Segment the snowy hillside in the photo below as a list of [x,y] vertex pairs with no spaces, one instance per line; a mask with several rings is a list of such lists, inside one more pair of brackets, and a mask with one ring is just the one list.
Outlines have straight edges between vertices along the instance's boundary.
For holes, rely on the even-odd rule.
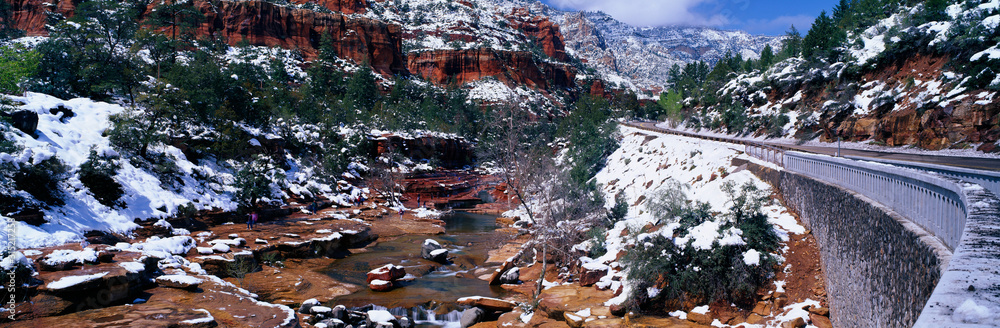
[[[648,206],[662,188],[669,187],[675,181],[684,187],[684,193],[692,202],[707,202],[712,212],[724,212],[730,205],[722,187],[727,183],[743,184],[749,183],[770,194],[770,187],[748,171],[731,166],[732,158],[757,161],[728,144],[704,140],[658,134],[622,126],[623,139],[620,148],[608,158],[608,166],[595,177],[609,203],[614,203],[616,195],[622,194],[630,206],[626,219],[617,223],[605,233],[607,253],[595,259],[583,259],[591,266],[606,266],[613,269],[598,284],[610,285],[612,291],[622,286],[626,289],[620,296],[607,301],[606,305],[620,304],[626,300],[629,294],[649,292],[652,298],[656,292],[631,290],[632,283],[626,278],[630,269],[615,261],[621,251],[629,251],[651,236],[661,235],[669,238],[686,229],[687,233],[673,239],[678,246],[690,243],[697,249],[711,249],[727,245],[745,244],[742,230],[727,225],[722,217],[687,228],[676,222],[661,222],[651,214]],[[787,243],[790,234],[802,234],[806,232],[784,206],[774,201],[769,201],[762,208],[779,239]],[[816,300],[806,300],[801,303],[787,305],[783,315],[780,311],[763,326],[780,327],[782,323],[800,317],[808,320],[808,313],[800,310],[804,305],[816,303]],[[747,265],[755,265],[767,257],[773,257],[784,267],[782,253],[787,252],[788,246],[783,246],[776,254],[769,254],[750,249],[742,256]],[[683,310],[670,315],[684,318],[688,315]],[[706,304],[703,309],[695,308],[692,312],[704,313],[709,308]],[[784,281],[776,281],[772,284],[780,291]],[[643,227],[654,227],[654,231],[646,231]]]
[[[128,110],[121,105],[94,101],[84,98],[64,100],[42,94],[28,92],[25,97],[5,96],[19,104],[18,109],[38,113],[37,139],[17,129],[5,131],[6,138],[12,141],[18,151],[10,153],[0,153],[0,163],[14,168],[3,173],[14,175],[20,170],[44,165],[54,160],[64,166],[65,173],[57,172],[55,196],[58,200],[46,202],[23,190],[7,190],[22,201],[21,207],[40,208],[46,223],[36,226],[4,217],[0,222],[0,230],[11,228],[16,231],[17,248],[33,248],[79,241],[87,231],[100,231],[125,234],[140,226],[133,221],[174,217],[187,207],[200,210],[233,211],[237,209],[235,181],[237,172],[246,165],[234,162],[218,163],[210,159],[189,160],[183,151],[171,145],[161,145],[152,151],[163,154],[175,167],[169,175],[160,174],[148,167],[139,167],[113,149],[106,133],[112,124],[109,118]],[[296,158],[289,156],[283,168],[275,168],[279,174],[271,174],[270,197],[261,201],[282,204],[289,195],[322,194],[337,202],[345,202],[347,195],[335,192],[331,186],[313,178],[315,169],[302,166]],[[91,151],[121,167],[111,178],[121,186],[123,194],[115,206],[105,206],[81,180],[81,166],[88,161]],[[73,113],[73,117],[63,118],[63,113],[49,111],[55,108],[65,108]],[[348,194],[356,190],[344,181],[339,189]],[[300,127],[300,137],[310,138],[309,128]],[[248,147],[260,146],[257,139],[252,139]],[[7,243],[11,235],[2,234],[2,242]],[[15,227],[7,227],[12,221]]]
[[[981,152],[997,152],[1000,130],[996,126],[1000,84],[997,74],[1000,57],[996,39],[1000,10],[1000,0],[961,2],[936,10],[920,4],[910,7],[902,6],[867,25],[844,31],[845,41],[830,49],[819,49],[811,56],[794,56],[765,69],[731,76],[716,87],[706,88],[712,97],[686,99],[682,104],[693,113],[708,108],[707,115],[691,114],[683,126],[696,129],[704,128],[733,135],[749,135],[761,137],[782,137],[829,142],[840,137],[845,140],[885,146],[912,146],[931,150],[954,149],[975,149]],[[742,112],[746,119],[734,119],[728,112]]]

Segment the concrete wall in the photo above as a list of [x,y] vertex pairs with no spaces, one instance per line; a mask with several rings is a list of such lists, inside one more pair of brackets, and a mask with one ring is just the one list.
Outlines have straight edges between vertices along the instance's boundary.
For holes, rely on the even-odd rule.
[[928,245],[934,238],[915,225],[875,202],[859,194],[785,170],[780,171],[749,163],[747,168],[777,188],[785,200],[785,204],[799,213],[802,220],[812,231],[819,245],[827,284],[828,300],[831,306],[831,319],[836,327],[910,327],[917,319],[940,278],[942,258],[948,252],[941,246],[936,248]]

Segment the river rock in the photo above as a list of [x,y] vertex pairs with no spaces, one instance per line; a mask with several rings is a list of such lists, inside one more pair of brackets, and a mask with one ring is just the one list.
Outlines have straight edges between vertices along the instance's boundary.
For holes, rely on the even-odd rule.
[[447,263],[448,251],[441,246],[438,242],[432,239],[426,239],[423,244],[421,248],[421,257],[425,259],[440,263]]
[[366,326],[370,328],[394,328],[399,324],[398,319],[389,312],[384,310],[372,310],[367,312],[367,320],[365,323]]
[[403,317],[399,319],[400,327],[401,328],[413,328],[414,326],[413,322],[408,318],[407,317]]
[[784,328],[804,328],[806,325],[805,321],[800,317],[798,317],[793,320],[785,322],[782,323],[781,327]]
[[341,320],[345,319],[345,314],[346,316],[347,311],[346,307],[343,305],[338,305],[334,307],[333,306],[331,314],[331,318],[337,319],[341,319]]
[[500,277],[500,284],[517,284],[520,282],[519,277],[519,267],[515,267],[508,270]]
[[346,323],[339,319],[333,318],[329,318],[331,319],[325,319],[316,324],[315,327],[319,328],[321,324],[328,328],[344,328],[347,326]]
[[328,317],[332,313],[332,309],[328,307],[324,306],[314,306],[310,308],[310,312],[313,314],[323,317]]
[[192,290],[197,289],[199,285],[203,282],[203,280],[192,276],[184,275],[165,275],[156,277],[155,282],[161,286],[181,289],[185,289]]
[[385,292],[394,289],[394,285],[392,281],[388,281],[376,279],[369,282],[369,287],[372,291],[381,292]]
[[564,312],[563,316],[567,324],[568,325],[573,328],[581,328],[586,318],[581,317],[573,313],[568,312]]
[[388,264],[387,265],[377,268],[367,273],[367,281],[369,284],[376,280],[381,280],[391,282],[404,277],[406,275],[404,267]]
[[464,310],[462,314],[460,321],[460,326],[463,328],[467,328],[472,326],[481,321],[485,315],[485,312],[479,308],[474,307]]
[[579,273],[579,282],[581,286],[591,286],[598,282],[602,278],[608,274],[609,266],[598,262],[589,262],[581,265]]
[[488,311],[510,312],[518,305],[513,302],[495,298],[476,296],[473,297],[464,297],[457,300],[458,304],[481,308]]
[[312,307],[320,305],[320,303],[317,299],[313,298],[307,300],[303,302],[298,311],[300,313],[306,314],[311,313],[311,309]]

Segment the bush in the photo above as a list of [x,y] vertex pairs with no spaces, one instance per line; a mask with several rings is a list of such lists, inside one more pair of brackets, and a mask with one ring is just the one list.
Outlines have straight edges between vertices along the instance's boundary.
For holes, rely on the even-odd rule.
[[124,193],[121,184],[117,182],[114,178],[120,168],[119,164],[114,161],[117,158],[98,154],[95,150],[91,150],[87,160],[81,164],[79,173],[82,184],[87,187],[96,199],[102,204],[109,207],[122,206],[118,201]]
[[13,46],[6,46],[0,47],[0,93],[14,94],[19,92],[20,88],[19,84],[30,78],[34,77],[38,69],[40,54],[35,50],[29,50],[15,43]]
[[[733,183],[726,183],[723,188],[730,198],[729,212],[715,217],[706,203],[689,204],[679,183],[673,182],[650,202],[650,211],[664,223],[675,222],[681,224],[674,231],[676,237],[683,238],[689,234],[689,229],[709,220],[721,220],[720,232],[735,227],[741,230],[745,244],[720,246],[716,241],[711,249],[702,249],[692,246],[692,239],[683,244],[677,244],[675,239],[659,233],[646,234],[629,249],[621,261],[628,268],[628,283],[632,284],[633,290],[626,305],[635,310],[650,304],[651,300],[663,299],[667,308],[676,309],[689,302],[700,304],[721,301],[749,308],[755,303],[758,291],[772,278],[776,261],[771,254],[778,248],[777,237],[760,208],[766,198],[750,182],[737,188]],[[750,249],[760,253],[760,262],[754,266],[745,263],[744,256]],[[647,292],[651,288],[661,288],[660,294],[651,297]]]
[[45,205],[56,206],[64,204],[63,200],[61,199],[62,191],[59,187],[59,182],[66,178],[68,169],[56,155],[35,165],[22,165],[20,170],[14,175],[13,179],[17,188],[26,192]]

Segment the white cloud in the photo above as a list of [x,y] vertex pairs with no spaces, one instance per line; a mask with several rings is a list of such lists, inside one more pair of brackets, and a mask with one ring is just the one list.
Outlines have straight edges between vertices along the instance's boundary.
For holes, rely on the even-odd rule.
[[552,0],[551,4],[559,8],[586,11],[602,11],[625,23],[635,26],[693,25],[698,26],[723,26],[731,22],[728,16],[723,14],[704,15],[694,12],[693,8],[706,3],[715,2],[711,0],[651,0],[638,4],[634,1],[612,0]]

